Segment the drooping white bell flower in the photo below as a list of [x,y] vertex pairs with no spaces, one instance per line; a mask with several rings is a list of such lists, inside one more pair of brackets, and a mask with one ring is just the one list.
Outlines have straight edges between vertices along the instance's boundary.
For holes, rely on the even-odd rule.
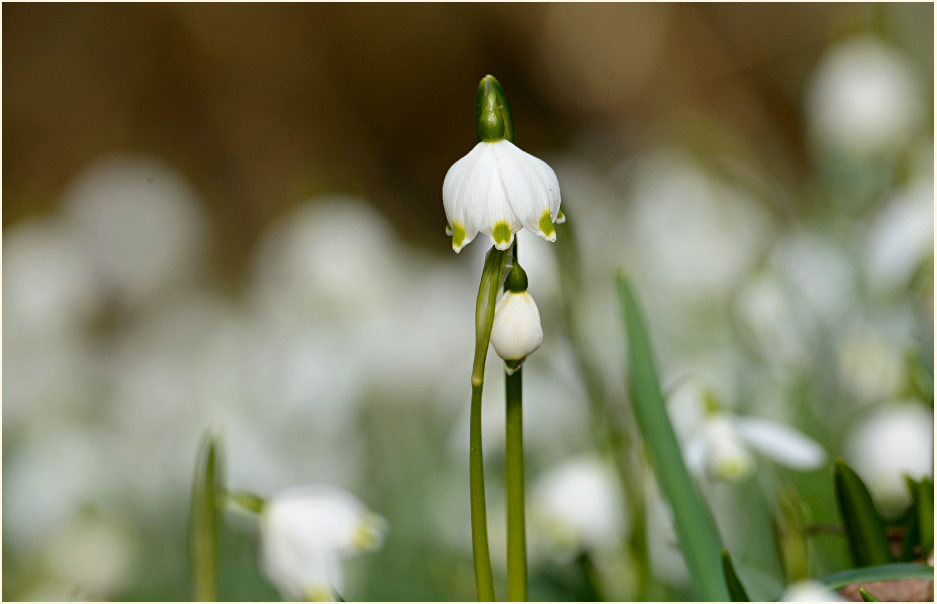
[[[687,380],[671,395],[668,409],[672,417],[685,416],[673,424],[679,429],[685,458],[689,469],[698,475],[705,475],[717,480],[740,482],[752,474],[756,466],[755,451],[780,464],[793,469],[805,471],[819,469],[826,462],[827,453],[819,443],[783,423],[762,418],[740,416],[720,409],[713,396],[693,380]],[[695,421],[687,421],[687,414],[695,416]]]
[[612,468],[607,463],[596,457],[588,456],[570,460],[544,474],[534,485],[530,505],[531,522],[539,528],[534,535],[543,538],[544,544],[553,552],[562,555],[574,554],[579,551],[619,547],[624,533],[625,507],[620,485]]
[[260,519],[263,569],[284,596],[294,599],[320,601],[334,599],[344,587],[341,560],[363,551],[373,551],[381,547],[387,529],[386,520],[369,510],[354,496],[336,487],[317,485],[288,490],[269,500],[264,507]]
[[846,443],[846,458],[861,477],[884,513],[890,516],[910,504],[910,496],[904,480],[905,475],[917,480],[933,474],[933,412],[918,401],[903,401],[885,405],[864,418],[851,434]]
[[527,278],[522,268],[515,263],[508,277],[506,284],[507,289],[496,304],[490,338],[491,343],[497,353],[505,362],[506,371],[509,375],[515,372],[524,359],[539,348],[543,340],[543,333],[539,311],[533,298],[527,291]]
[[513,127],[506,98],[500,84],[491,76],[486,76],[479,85],[476,120],[479,142],[470,152],[452,165],[446,174],[443,185],[443,202],[448,223],[447,234],[451,236],[453,249],[458,252],[480,232],[487,235],[498,250],[508,249],[519,229],[526,228],[549,241],[555,241],[554,223],[561,222],[559,184],[554,171],[543,161],[521,150],[513,144]]

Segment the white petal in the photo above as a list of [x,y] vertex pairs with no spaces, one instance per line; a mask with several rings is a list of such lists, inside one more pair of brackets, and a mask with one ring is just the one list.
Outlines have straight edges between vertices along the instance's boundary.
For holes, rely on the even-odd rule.
[[543,335],[539,311],[532,297],[527,291],[518,293],[507,291],[496,304],[490,340],[498,355],[505,360],[523,360],[542,345]]
[[[499,164],[502,180],[512,208],[524,227],[550,241],[555,241],[555,232],[552,228],[552,224],[555,220],[559,209],[560,197],[558,181],[552,169],[543,161],[521,150],[506,140],[504,145],[498,147]],[[550,227],[544,229],[541,222],[545,215],[549,215]]]
[[453,240],[453,248],[458,252],[477,235],[487,204],[487,190],[494,173],[494,163],[487,145],[479,143],[465,156],[457,161],[447,172],[443,185],[443,196],[444,208],[451,231],[457,231],[460,225],[465,235],[459,240]]
[[705,421],[704,430],[706,445],[706,465],[708,473],[714,478],[734,482],[740,482],[747,478],[754,470],[755,461],[742,442],[733,419],[727,414],[723,413],[708,417]]
[[[487,205],[485,209],[485,215],[479,230],[489,236],[493,245],[502,250],[507,249],[513,241],[515,232],[523,226],[510,205],[504,185],[504,166],[497,162],[497,156],[493,147],[491,153],[491,165],[495,167],[495,175],[490,181],[487,196]],[[498,144],[507,143],[507,141],[501,141],[497,143],[487,143],[491,148]],[[502,232],[506,228],[508,232]]]
[[697,476],[702,476],[705,471],[705,464],[706,444],[704,439],[702,433],[697,433],[685,441],[683,449],[684,457],[688,470],[693,474]]
[[825,451],[819,443],[796,430],[782,423],[764,419],[750,417],[737,420],[737,429],[740,436],[752,447],[781,464],[798,470],[809,470],[821,468],[826,461],[827,456]]
[[369,549],[383,538],[384,522],[368,511],[354,496],[340,489],[326,486],[316,486],[290,490],[271,499],[262,514],[260,521],[263,567],[266,573],[282,592],[294,598],[307,599],[311,597],[322,598],[343,587],[339,559],[362,550],[362,528],[366,528]]

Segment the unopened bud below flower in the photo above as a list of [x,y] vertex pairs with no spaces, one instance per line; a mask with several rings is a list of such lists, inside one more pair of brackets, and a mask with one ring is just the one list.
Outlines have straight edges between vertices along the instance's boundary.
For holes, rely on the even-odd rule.
[[526,283],[526,276],[521,268],[516,266],[508,280],[509,288],[502,296],[496,305],[490,340],[496,352],[505,362],[506,371],[509,375],[515,372],[525,358],[539,348],[543,340],[543,334],[539,311],[533,297],[525,290],[515,291],[509,286],[513,283]]

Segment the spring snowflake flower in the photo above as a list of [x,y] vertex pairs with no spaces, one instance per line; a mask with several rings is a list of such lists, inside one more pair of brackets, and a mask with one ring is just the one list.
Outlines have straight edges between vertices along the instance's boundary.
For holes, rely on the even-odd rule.
[[[680,422],[674,421],[676,426],[688,426],[681,434],[687,466],[697,474],[705,474],[714,479],[740,483],[754,472],[756,463],[754,452],[758,452],[780,464],[793,469],[805,471],[819,469],[827,460],[826,452],[819,443],[783,423],[758,417],[743,417],[720,409],[711,394],[691,380],[680,386],[671,397],[669,408],[671,416],[683,415]],[[695,415],[695,421],[687,421],[686,415]]]
[[522,268],[515,263],[506,281],[506,290],[502,295],[495,308],[490,340],[496,352],[505,362],[506,371],[509,375],[515,372],[524,359],[539,348],[543,340],[543,333],[539,311],[534,299],[527,291],[527,278]]
[[924,405],[916,401],[909,400],[884,405],[863,419],[848,438],[846,445],[847,458],[865,482],[876,501],[885,513],[890,515],[899,511],[911,502],[904,478],[905,474],[916,480],[933,475],[933,412]]
[[342,560],[362,551],[372,551],[381,548],[387,527],[385,519],[367,510],[357,498],[338,488],[326,486],[311,486],[289,490],[269,500],[264,507],[260,519],[263,567],[267,575],[285,597],[302,600],[319,601],[335,599],[343,588]]
[[448,223],[447,234],[451,236],[453,249],[458,252],[480,232],[488,236],[497,249],[505,251],[512,243],[516,232],[524,227],[549,241],[555,241],[554,223],[561,222],[559,184],[554,171],[543,161],[519,149],[511,141],[513,134],[506,97],[497,81],[491,76],[486,76],[479,85],[477,105],[477,127],[480,142],[465,156],[457,161],[447,172],[443,185],[443,202]]
[[623,495],[613,470],[608,464],[595,457],[589,456],[570,460],[546,473],[533,487],[531,506],[531,521],[540,527],[536,534],[541,535],[552,551],[561,554],[573,554],[579,551],[617,547],[624,532],[623,516],[624,504]]

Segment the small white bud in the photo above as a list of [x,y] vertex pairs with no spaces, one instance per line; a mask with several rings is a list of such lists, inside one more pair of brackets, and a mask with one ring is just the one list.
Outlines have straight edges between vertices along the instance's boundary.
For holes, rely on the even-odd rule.
[[490,340],[496,352],[506,363],[506,370],[509,374],[513,373],[524,359],[540,347],[544,338],[539,311],[533,297],[526,291],[519,292],[505,291],[496,305]]

